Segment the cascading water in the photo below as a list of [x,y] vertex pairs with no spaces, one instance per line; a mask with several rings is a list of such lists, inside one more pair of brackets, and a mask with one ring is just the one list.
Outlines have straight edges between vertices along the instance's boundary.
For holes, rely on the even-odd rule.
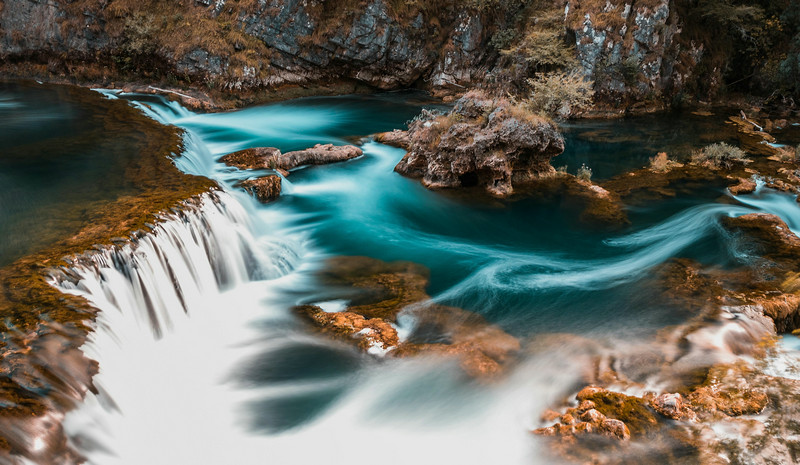
[[[590,338],[612,339],[633,333],[642,340],[664,325],[681,321],[642,292],[649,271],[674,256],[689,255],[711,263],[741,260],[717,220],[761,210],[779,214],[794,228],[799,216],[782,194],[741,198],[738,205],[713,203],[713,198],[675,207],[638,224],[623,235],[610,236],[576,228],[549,206],[524,201],[498,209],[493,205],[471,205],[430,191],[391,172],[403,152],[372,142],[363,143],[364,157],[344,164],[294,171],[280,201],[264,208],[234,185],[255,174],[230,168],[214,161],[222,154],[251,146],[272,145],[288,150],[394,128],[419,110],[388,101],[309,100],[217,115],[196,115],[172,103],[152,99],[136,103],[153,118],[185,128],[184,153],[175,161],[182,170],[216,179],[225,191],[209,194],[162,218],[162,222],[130,244],[88,253],[52,281],[66,292],[84,296],[102,311],[85,352],[101,364],[94,395],[64,423],[74,445],[94,464],[273,463],[284,465],[315,463],[495,463],[500,456],[504,464],[551,463],[528,433],[543,410],[574,388],[586,360],[565,343],[555,351],[528,351],[510,376],[490,386],[466,380],[454,364],[436,359],[376,359],[309,333],[287,309],[325,291],[313,276],[330,256],[347,254],[416,261],[431,269],[430,293],[435,301],[476,311],[531,344],[545,333],[570,330]],[[722,244],[709,253],[708,242]],[[392,119],[379,112],[399,112]]]

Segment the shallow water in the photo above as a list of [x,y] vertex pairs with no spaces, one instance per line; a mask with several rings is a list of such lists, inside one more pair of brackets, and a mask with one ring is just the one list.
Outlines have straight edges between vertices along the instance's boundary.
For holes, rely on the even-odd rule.
[[[658,300],[652,271],[674,257],[691,257],[706,265],[733,266],[748,259],[719,225],[720,217],[763,211],[779,214],[795,229],[800,222],[800,211],[790,196],[765,191],[735,200],[714,186],[695,190],[694,195],[653,202],[629,211],[633,226],[613,234],[584,227],[559,199],[502,201],[434,193],[392,171],[404,151],[363,140],[364,157],[339,164],[295,170],[284,182],[284,193],[277,202],[263,206],[234,186],[253,175],[215,162],[223,154],[253,146],[275,146],[285,151],[322,143],[352,143],[365,135],[402,126],[428,102],[413,94],[305,99],[220,114],[195,114],[158,98],[106,92],[110,98],[128,98],[154,118],[186,129],[186,152],[176,162],[182,170],[216,179],[226,192],[187,214],[190,219],[170,218],[146,245],[85,267],[80,285],[59,284],[67,291],[85,295],[103,310],[86,352],[101,363],[96,382],[101,395],[90,395],[84,407],[68,416],[66,430],[91,463],[276,463],[283,464],[332,463],[551,463],[528,432],[543,410],[575,388],[582,362],[565,338],[549,351],[529,351],[508,378],[488,386],[465,378],[455,365],[435,359],[400,360],[376,358],[309,333],[288,309],[295,304],[327,302],[334,308],[343,295],[321,284],[314,275],[332,255],[364,255],[384,260],[410,260],[431,269],[429,293],[435,301],[479,313],[530,345],[555,333],[569,333],[604,342],[646,340],[664,326],[686,321],[690,311]],[[584,157],[604,177],[638,166],[659,148],[708,144],[692,122],[674,127],[674,116],[624,120],[624,130],[614,131],[623,122],[591,122],[567,126],[568,152],[562,157]],[[675,129],[670,132],[652,129],[656,125]]]
[[33,83],[0,82],[0,186],[0,267],[24,255],[36,251],[74,233],[85,225],[88,206],[98,202],[113,200],[120,196],[139,193],[138,184],[130,180],[149,137],[155,135],[142,133],[142,126],[135,121],[123,121],[109,113],[114,109],[88,90],[66,86],[46,86]]

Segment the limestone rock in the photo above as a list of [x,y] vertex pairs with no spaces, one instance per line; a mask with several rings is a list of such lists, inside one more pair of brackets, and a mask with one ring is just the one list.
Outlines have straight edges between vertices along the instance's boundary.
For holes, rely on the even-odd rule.
[[736,195],[747,194],[751,193],[755,191],[757,186],[755,182],[751,179],[742,178],[738,178],[738,184],[733,185],[728,188],[732,195]]
[[375,141],[388,145],[409,150],[411,146],[411,142],[407,131],[399,130],[392,130],[394,131],[380,133],[375,135]]
[[552,123],[525,110],[502,98],[494,99],[479,91],[471,91],[457,101],[453,111],[444,117],[429,113],[411,123],[408,132],[410,143],[409,152],[394,169],[399,173],[414,178],[421,178],[424,185],[429,188],[445,188],[479,186],[494,196],[506,196],[512,194],[514,183],[521,183],[554,174],[555,170],[550,164],[550,159],[564,151],[564,140]]
[[332,144],[318,144],[311,148],[303,150],[284,153],[278,157],[276,167],[281,169],[288,170],[305,165],[318,165],[344,161],[361,156],[363,153],[361,149],[352,145],[336,146]]
[[696,418],[696,416],[689,406],[688,402],[678,393],[665,393],[656,397],[651,403],[652,406],[656,412],[668,418],[676,420],[688,420]]
[[362,149],[351,145],[337,146],[330,144],[318,144],[313,147],[302,150],[282,153],[277,148],[269,147],[252,148],[239,151],[221,157],[220,161],[228,165],[243,169],[272,169],[284,172],[305,165],[319,165],[344,161],[363,155]]
[[252,195],[253,195],[262,203],[267,203],[279,198],[281,191],[281,180],[280,176],[275,175],[271,175],[255,179],[242,181],[239,185]]
[[368,318],[353,312],[346,312],[327,313],[317,306],[311,305],[296,307],[296,311],[306,316],[318,326],[322,331],[330,333],[342,338],[355,340],[360,347],[369,352],[377,351],[380,353],[395,348],[399,342],[397,331],[391,324],[380,318]]
[[[324,283],[341,289],[343,293],[330,297],[349,300],[343,312],[326,313],[316,305],[295,306],[295,310],[321,331],[351,342],[368,351],[380,349],[395,357],[409,357],[426,354],[457,359],[462,369],[468,376],[484,379],[490,379],[504,372],[520,348],[519,340],[483,319],[480,315],[459,308],[420,303],[431,299],[424,290],[428,283],[428,269],[411,262],[385,262],[367,257],[336,257],[328,261],[328,267],[318,275]],[[418,328],[424,328],[425,336],[413,332],[407,341],[399,341],[394,325],[399,313],[405,310],[416,320]]]

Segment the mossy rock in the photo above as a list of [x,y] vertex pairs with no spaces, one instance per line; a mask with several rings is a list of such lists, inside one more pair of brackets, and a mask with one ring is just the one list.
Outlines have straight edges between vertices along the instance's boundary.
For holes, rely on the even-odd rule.
[[603,390],[584,397],[580,400],[588,400],[594,402],[596,410],[603,414],[609,418],[620,420],[627,425],[632,435],[640,435],[655,430],[659,425],[659,418],[655,411],[648,406],[646,401],[640,398]]

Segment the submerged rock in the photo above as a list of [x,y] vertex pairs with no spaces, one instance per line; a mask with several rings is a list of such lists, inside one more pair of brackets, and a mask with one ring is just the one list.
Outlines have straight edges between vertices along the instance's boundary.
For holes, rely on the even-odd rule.
[[394,169],[399,173],[414,178],[421,178],[424,185],[430,189],[478,186],[495,196],[506,196],[512,194],[514,185],[554,174],[555,170],[550,164],[550,159],[564,151],[564,140],[552,122],[534,114],[504,98],[494,99],[479,91],[471,91],[457,101],[452,112],[444,116],[427,113],[410,124],[408,132],[410,144],[409,152]]
[[[327,313],[318,305],[299,305],[294,310],[322,332],[352,343],[369,353],[399,357],[407,357],[427,354],[456,358],[464,372],[471,377],[490,378],[502,373],[520,349],[519,341],[498,327],[489,323],[478,314],[457,308],[424,303],[431,298],[424,292],[428,282],[428,269],[411,262],[386,262],[366,257],[337,257],[329,261],[329,267],[320,274],[321,281],[340,289],[337,299],[347,299],[348,303],[344,311]],[[396,327],[398,315],[402,312],[415,319],[415,328],[408,340],[400,340]]]
[[328,313],[318,306],[306,305],[295,309],[308,317],[325,332],[347,340],[356,340],[359,347],[368,352],[372,352],[376,350],[380,353],[397,347],[399,340],[397,330],[388,322],[380,318],[366,318],[362,315],[352,312],[342,312]]
[[253,195],[262,203],[267,203],[279,198],[281,191],[281,177],[276,175],[267,176],[255,179],[242,181],[239,185],[252,195]]
[[424,305],[417,308],[412,308],[408,312],[416,321],[416,329],[411,335],[409,341],[401,345],[394,355],[403,357],[427,353],[457,357],[464,372],[473,377],[480,378],[492,377],[503,372],[520,348],[520,341],[499,327],[491,324],[478,314],[458,308],[438,305]]

